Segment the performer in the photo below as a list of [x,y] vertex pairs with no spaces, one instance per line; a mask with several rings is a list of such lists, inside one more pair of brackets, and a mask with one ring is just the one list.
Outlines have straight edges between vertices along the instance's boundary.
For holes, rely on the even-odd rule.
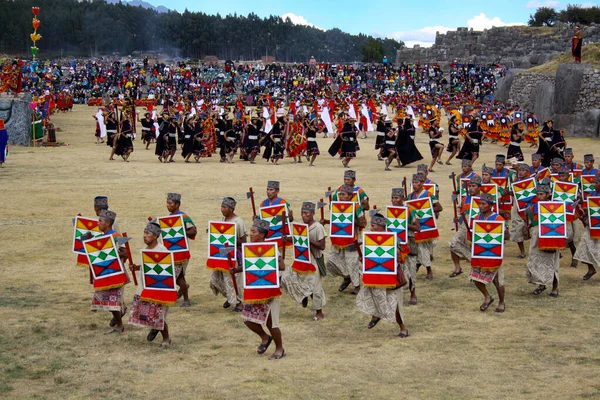
[[[417,215],[415,211],[409,208],[409,214],[407,223],[408,231],[408,245],[402,247],[403,257],[400,261],[405,276],[408,281],[410,293],[410,298],[409,305],[417,305],[416,287],[417,275],[417,265],[418,247],[413,233],[420,231],[420,223]],[[404,201],[406,198],[406,193],[404,188],[392,188],[392,206],[404,206]]]
[[145,117],[140,121],[142,126],[142,143],[146,143],[146,150],[148,150],[150,144],[155,140],[154,125],[155,121],[152,118],[150,112],[146,112]]
[[[511,211],[511,215],[510,240],[517,243],[520,253],[517,257],[519,259],[524,259],[526,256],[525,252],[524,241],[530,238],[528,234],[527,226],[525,222],[526,217],[525,213],[519,211],[516,198],[512,192],[513,198],[513,206]],[[526,164],[522,163],[517,166],[517,176],[515,180],[515,183],[529,178],[530,167]]]
[[[579,217],[579,212],[573,205],[567,202],[566,207],[568,211],[573,211],[573,213],[566,212],[567,228],[567,244],[572,256],[571,268],[576,268],[578,264],[577,260],[573,257],[576,251],[575,239],[579,236],[579,232],[578,225],[574,223]],[[558,182],[571,182],[571,176],[572,170],[567,167],[566,164],[560,166],[558,174]],[[579,196],[583,197],[583,195],[579,192]],[[551,194],[551,200],[552,198],[552,192]]]
[[524,126],[522,122],[517,122],[513,124],[510,135],[510,142],[509,146],[507,150],[507,154],[506,158],[510,159],[515,158],[520,162],[524,161],[524,157],[520,145],[524,138]]
[[600,171],[594,167],[594,161],[595,163],[594,155],[592,154],[585,154],[584,157],[584,167],[582,173],[582,175],[595,175]]
[[[583,280],[588,280],[597,273],[595,266],[600,266],[600,239],[591,238],[590,227],[588,221],[588,216],[590,212],[588,202],[588,209],[584,211],[580,218],[584,224],[585,228],[581,236],[574,258],[582,262],[587,265],[588,269],[587,273],[583,276]],[[596,172],[594,179],[594,191],[590,193],[588,197],[600,197],[600,172]]]
[[404,119],[401,126],[398,127],[398,132],[396,142],[396,149],[398,165],[396,167],[404,166],[423,159],[423,157],[417,148],[414,142],[415,136],[415,128],[412,121],[412,116],[407,114]]
[[[503,265],[495,269],[482,269],[478,267],[472,267],[469,278],[474,283],[477,288],[484,296],[484,303],[481,304],[480,309],[482,312],[487,310],[494,300],[487,290],[486,285],[492,282],[496,288],[499,300],[498,305],[494,312],[503,313],[505,310],[505,298],[504,275]],[[492,207],[495,202],[493,196],[486,193],[480,193],[480,214],[474,219],[488,221],[505,221],[502,217],[492,211]],[[505,239],[508,239],[507,231],[505,228]]]
[[469,180],[468,189],[468,195],[463,200],[460,205],[459,217],[454,221],[459,227],[449,243],[451,258],[454,264],[455,269],[449,277],[453,278],[463,273],[460,263],[460,259],[465,259],[470,262],[471,260],[470,225],[470,207],[474,197],[479,197],[482,181],[481,176],[475,176]]
[[169,124],[168,113],[165,109],[157,121],[159,125],[159,133],[157,136],[156,143],[155,154],[158,158],[159,162],[166,162],[167,152],[167,147]]
[[[257,347],[257,352],[260,356],[266,352],[272,341],[275,342],[276,348],[274,352],[269,358],[269,360],[277,360],[285,357],[285,351],[283,347],[282,336],[279,326],[280,300],[281,292],[278,288],[269,299],[266,299],[264,303],[245,303],[242,315],[243,321],[247,327],[261,338],[261,344]],[[269,228],[269,223],[263,220],[255,219],[250,230],[250,242],[256,243],[265,241]],[[279,271],[285,271],[285,266],[283,259],[278,253]],[[238,265],[235,269],[236,274],[243,271],[242,266]],[[264,330],[265,325],[269,330],[271,335],[266,334]]]
[[265,207],[285,204],[286,205],[288,221],[293,223],[293,212],[289,203],[285,199],[278,197],[280,190],[280,181],[268,181],[266,190],[267,198],[261,202],[260,207]]
[[445,164],[448,165],[452,165],[450,161],[453,159],[460,149],[460,140],[459,136],[460,128],[457,122],[457,116],[453,114],[450,119],[448,128],[449,136],[449,142],[446,151],[451,153],[447,160]]
[[579,171],[583,171],[584,167],[582,164],[574,161],[574,153],[572,148],[565,148],[564,151],[565,165],[570,172]]
[[433,167],[436,162],[442,165],[441,157],[444,147],[441,140],[442,136],[443,129],[438,126],[437,121],[433,120],[428,130],[429,138],[429,144],[431,152],[432,158],[428,171],[430,172],[434,172]]
[[383,160],[382,154],[384,146],[386,139],[386,134],[389,130],[385,123],[385,115],[381,114],[377,122],[376,129],[377,134],[376,139],[375,146],[375,150],[379,150],[377,157],[379,161]]
[[177,139],[180,129],[177,123],[174,115],[170,115],[168,120],[166,140],[166,146],[165,151],[166,155],[164,159],[165,162],[174,162],[173,158],[174,158],[177,148]]
[[466,138],[461,149],[456,158],[464,160],[469,160],[473,163],[478,159],[479,155],[479,149],[481,140],[483,136],[483,132],[479,131],[479,118],[475,117],[472,120],[472,121],[467,130],[465,137]]
[[[528,282],[539,286],[533,292],[534,295],[538,295],[545,291],[547,285],[552,285],[552,291],[549,296],[558,297],[559,270],[560,264],[560,253],[556,250],[539,250],[539,211],[538,204],[534,204],[528,209],[527,214],[529,222],[529,231],[532,240],[530,244],[526,275]],[[552,196],[551,181],[545,180],[536,186],[538,201],[551,201]]]
[[311,263],[315,270],[304,273],[299,273],[290,268],[286,269],[281,276],[281,288],[288,293],[292,299],[299,303],[304,307],[308,307],[308,302],[309,296],[312,300],[311,308],[315,313],[313,320],[317,321],[321,320],[325,317],[322,310],[326,303],[325,293],[322,284],[322,279],[326,274],[325,264],[323,254],[325,247],[325,242],[326,234],[322,224],[314,220],[314,214],[316,210],[316,204],[309,202],[304,202],[301,209],[302,221],[309,226],[308,230],[309,238],[309,246],[311,254]]
[[316,119],[312,119],[307,125],[305,129],[307,140],[307,146],[306,157],[309,162],[309,166],[313,166],[315,160],[320,153],[317,141],[317,134]]
[[340,155],[342,159],[342,163],[345,168],[347,168],[350,161],[356,157],[356,152],[360,149],[357,140],[358,128],[355,126],[356,118],[350,116],[344,123],[341,131],[338,136],[334,141],[328,151],[331,156],[334,157],[341,151]]
[[530,169],[530,175],[532,176],[538,176],[536,175],[546,167],[542,166],[543,155],[537,153],[533,153],[531,157],[532,159]]
[[[369,198],[364,189],[355,184],[356,182],[356,171],[352,170],[346,170],[344,173],[344,185],[347,185],[353,188],[354,191],[352,195],[351,200],[357,204],[357,211],[367,211],[370,209]],[[338,194],[342,186],[340,186],[335,192],[331,194],[331,200],[334,201],[343,201],[338,198]]]
[[[367,327],[371,329],[376,326],[381,319],[394,323],[398,323],[400,330],[399,337],[404,338],[409,336],[404,317],[403,308],[403,299],[404,287],[389,288],[371,287],[363,285],[358,294],[356,300],[356,305],[359,310],[367,314],[373,316]],[[377,212],[371,219],[371,230],[374,232],[386,232],[387,219]]]
[[[183,121],[183,130],[184,134],[183,139],[183,144],[181,154],[185,162],[190,163],[189,159],[194,153],[194,147],[196,140],[195,133],[195,129],[196,115],[191,117],[187,118]],[[198,161],[198,159],[195,160]]]
[[[187,283],[185,274],[192,254],[188,251],[180,253],[179,257],[175,262],[176,274],[177,278],[176,283],[180,288],[178,292],[178,299],[183,296],[184,300],[181,305],[181,307],[191,307],[191,302],[189,298],[189,289],[190,285]],[[182,215],[185,228],[188,239],[194,240],[197,234],[197,229],[193,221],[188,214],[180,210],[181,200],[181,194],[175,193],[167,193],[167,199],[166,206],[171,215]]]
[[391,163],[396,157],[396,140],[395,136],[396,132],[392,129],[388,129],[384,135],[384,142],[380,150],[380,155],[377,157],[384,157],[385,161],[385,171],[392,171],[389,167]]
[[[144,286],[141,284],[136,287],[136,293],[134,296],[128,321],[128,324],[142,328],[149,328],[151,329],[147,336],[147,340],[151,342],[155,339],[159,332],[161,333],[163,340],[160,347],[166,347],[170,346],[172,341],[170,336],[167,322],[167,318],[169,307],[164,305],[154,303],[140,300],[140,296]],[[146,249],[158,251],[168,251],[162,244],[158,243],[158,239],[161,234],[161,227],[155,222],[149,222],[144,230],[143,239],[146,245]],[[140,265],[130,265],[133,274],[140,270]]]
[[111,147],[111,154],[108,160],[114,160],[114,148],[116,144],[115,142],[117,137],[118,129],[118,122],[116,114],[116,110],[111,106],[109,106],[107,115],[105,120],[107,136],[107,146]]
[[[234,288],[232,278],[229,273],[218,271],[213,271],[211,275],[210,288],[215,296],[221,294],[227,299],[223,304],[223,308],[228,309],[231,305],[235,305],[233,312],[242,312],[242,295],[241,290],[237,296]],[[220,210],[223,216],[221,220],[236,224],[236,251],[239,257],[234,261],[239,265],[241,262],[242,244],[246,242],[247,238],[246,231],[246,226],[244,220],[235,213],[236,201],[231,197],[225,197],[222,202]],[[235,275],[236,282],[238,288],[243,288],[241,275]]]
[[[125,286],[104,290],[96,290],[94,293],[90,310],[93,311],[110,311],[113,316],[110,325],[113,329],[108,333],[122,333],[125,329],[122,321],[122,317],[125,313],[126,309],[123,297]],[[98,227],[103,235],[110,235],[114,238],[122,236],[112,228],[117,216],[115,212],[108,210],[101,210],[99,217]],[[127,256],[127,254],[124,246],[120,246],[118,250],[118,256],[123,263]]]
[[122,157],[125,162],[129,162],[128,158],[134,150],[133,144],[134,134],[132,130],[131,122],[127,113],[123,113],[121,123],[121,127],[120,132],[116,135],[114,151],[114,154]]
[[[360,288],[360,277],[361,265],[355,243],[345,247],[338,247],[332,244],[326,264],[327,270],[334,276],[342,276],[344,279],[338,290],[342,292],[352,283],[354,289],[350,294],[357,295]],[[366,226],[366,221],[363,208],[357,206],[355,209],[354,223],[355,227],[355,235],[356,243],[358,243],[358,232]],[[352,201],[352,197],[354,193],[354,187],[344,184],[337,192],[338,201]],[[322,219],[321,224],[329,224],[330,220]]]
[[261,122],[258,118],[252,117],[250,123],[247,127],[246,144],[246,153],[249,154],[249,160],[251,164],[256,164],[255,159],[258,154],[260,154],[260,143],[259,145],[260,127]]
[[574,63],[578,64],[581,63],[581,58],[583,39],[583,35],[581,30],[579,26],[576,26],[574,35],[572,39],[572,55],[574,59]]
[[283,142],[285,123],[283,117],[279,117],[273,127],[272,131],[270,132],[269,136],[272,142],[273,149],[273,153],[271,157],[271,161],[274,165],[278,165],[279,160],[284,157],[284,146]]
[[[430,197],[434,213],[438,215],[443,209],[436,196],[431,194],[431,193],[423,188],[423,184],[425,181],[425,176],[422,174],[414,174],[412,180],[413,192],[409,195],[409,200],[421,199]],[[433,280],[432,265],[434,241],[425,241],[417,243],[418,252],[417,263],[417,268],[421,265],[426,267],[427,271],[426,280]]]

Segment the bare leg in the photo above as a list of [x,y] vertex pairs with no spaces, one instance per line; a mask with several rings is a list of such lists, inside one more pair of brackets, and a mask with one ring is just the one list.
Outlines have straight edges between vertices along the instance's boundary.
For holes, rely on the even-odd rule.
[[458,255],[451,251],[451,258],[454,264],[455,269],[454,273],[456,274],[462,271],[462,269],[460,263],[460,259]]
[[569,248],[571,252],[572,258],[571,266],[572,268],[576,268],[578,263],[579,262],[572,257],[574,256],[576,249],[575,242],[573,241],[568,243]]
[[486,285],[480,282],[474,281],[474,283],[478,290],[483,294],[485,298],[484,302],[480,308],[481,309],[485,306],[486,310],[489,305],[491,301],[491,297],[488,292]]
[[280,356],[283,354],[284,348],[283,350],[282,337],[281,332],[279,328],[273,328],[272,325],[271,315],[269,315],[266,325],[270,332],[274,342],[275,342],[276,348],[272,356],[276,355]]
[[400,316],[400,314],[398,310],[396,310],[395,317],[396,317],[396,321],[399,325],[401,330],[400,334],[408,334],[408,330],[406,326]]
[[520,252],[519,258],[525,258],[526,255],[525,254],[524,242],[519,242],[517,243],[519,248]]
[[495,311],[498,312],[504,312],[505,308],[505,301],[504,303],[505,295],[505,289],[504,285],[501,286],[499,285],[498,276],[496,275],[493,281],[494,284],[496,288],[499,298],[499,302],[497,307]]
[[164,324],[164,328],[161,332],[163,338],[163,342],[161,343],[169,343],[171,339],[170,338],[168,328],[168,326],[166,322]]
[[189,302],[189,298],[188,285],[184,276],[180,275],[177,279],[176,282],[178,286],[179,286],[182,293],[183,294],[184,302]]
[[124,329],[123,323],[122,322],[122,318],[121,311],[111,311],[111,313],[113,317],[116,322],[116,324],[113,329],[116,330],[120,331]]

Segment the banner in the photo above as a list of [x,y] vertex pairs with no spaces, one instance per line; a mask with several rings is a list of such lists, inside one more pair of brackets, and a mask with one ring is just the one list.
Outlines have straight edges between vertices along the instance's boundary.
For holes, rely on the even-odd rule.
[[435,215],[433,208],[432,203],[430,198],[410,200],[405,202],[409,209],[414,210],[417,214],[420,224],[420,231],[415,233],[415,240],[417,243],[430,241],[438,237],[439,237]]
[[118,288],[124,285],[129,281],[123,265],[118,255],[118,247],[112,235],[105,235],[83,241],[92,274],[94,290],[108,290],[114,288]]
[[103,234],[98,227],[98,220],[80,216],[76,216],[74,222],[74,233],[72,247],[73,253],[77,254],[77,265],[85,267],[89,267],[88,261],[84,245],[82,239],[84,237],[94,238],[103,235]]
[[600,239],[600,197],[592,196],[587,198],[588,218],[588,224],[590,231],[590,237],[596,240]]
[[362,279],[364,285],[368,287],[389,288],[395,288],[398,282],[397,277],[397,258],[396,235],[394,232],[363,232],[363,272]]
[[330,231],[331,244],[342,249],[355,242],[355,211],[356,203],[350,202],[332,201],[331,206]]
[[541,250],[560,250],[566,247],[567,232],[566,219],[566,209],[565,202],[553,201],[538,202],[539,220],[538,228],[539,232],[539,237],[538,248]]
[[208,257],[206,263],[207,268],[217,271],[229,273],[230,267],[227,254],[221,254],[220,250],[226,247],[232,248],[230,256],[234,265],[235,265],[237,253],[237,236],[236,223],[234,222],[216,221],[208,221]]
[[536,182],[534,178],[529,178],[518,182],[512,183],[512,190],[514,194],[517,204],[518,210],[523,213],[527,208],[533,204],[537,203],[537,197]]
[[[261,207],[259,212],[261,220],[262,219],[269,222],[270,226],[266,238],[267,241],[273,241],[277,243],[280,248],[283,246],[283,236],[289,236],[290,230],[288,225],[289,221],[288,215],[289,215],[287,206],[285,203],[280,205]],[[283,222],[283,213],[286,213],[286,220]],[[291,246],[291,244],[286,243],[286,246]]]
[[387,206],[387,231],[396,233],[397,239],[400,244],[408,244],[408,226],[409,212],[408,207],[404,206]]
[[591,193],[595,192],[594,181],[595,176],[593,175],[582,175],[581,180],[581,187],[583,199],[586,200],[590,194]]
[[177,295],[176,278],[174,260],[172,253],[167,251],[156,251],[149,249],[141,250],[142,265],[141,270],[142,291],[140,295],[140,300],[152,303],[166,305],[173,305],[177,299]]
[[259,242],[257,243],[246,243],[242,244],[242,260],[244,289],[244,302],[249,303],[266,303],[273,299],[282,295],[280,288],[278,258],[279,254],[277,242]]
[[299,223],[292,223],[293,262],[291,268],[298,273],[316,273],[316,268],[311,262],[311,258],[309,234],[309,227],[307,224]]
[[489,270],[494,270],[500,267],[502,263],[504,246],[504,237],[505,221],[498,221],[473,220],[473,235],[471,255],[471,267]]
[[579,185],[575,183],[556,181],[553,186],[552,201],[564,202],[566,207],[565,210],[567,217],[568,223],[573,221],[575,212],[574,205],[578,198],[578,193]]

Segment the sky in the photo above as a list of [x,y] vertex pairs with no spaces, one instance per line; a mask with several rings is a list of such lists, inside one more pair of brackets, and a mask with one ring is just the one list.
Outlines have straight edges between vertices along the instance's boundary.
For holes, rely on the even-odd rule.
[[353,34],[363,33],[375,36],[392,38],[404,41],[408,47],[418,44],[425,47],[432,46],[437,30],[441,33],[461,27],[471,28],[481,30],[497,26],[526,25],[530,15],[534,13],[538,7],[546,6],[560,9],[571,3],[586,6],[600,6],[600,0],[589,1],[523,0],[506,0],[500,1],[480,0],[476,1],[466,0],[443,1],[439,0],[397,0],[393,1],[387,0],[302,0],[298,1],[244,0],[223,0],[219,1],[193,0],[144,0],[156,6],[163,5],[173,10],[181,11],[199,11],[209,14],[219,13],[223,16],[229,14],[247,15],[252,12],[263,18],[270,15],[289,16],[291,21],[297,24],[314,26],[326,30],[334,28]]

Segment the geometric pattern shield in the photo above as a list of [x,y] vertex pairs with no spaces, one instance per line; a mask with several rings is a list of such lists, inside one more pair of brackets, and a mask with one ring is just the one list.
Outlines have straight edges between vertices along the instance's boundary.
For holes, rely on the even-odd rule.
[[309,226],[306,224],[292,222],[292,229],[293,257],[292,269],[298,273],[315,273],[316,269],[311,262],[311,258],[309,234]]
[[471,197],[471,201],[469,207],[469,212],[467,216],[467,221],[471,229],[473,225],[472,222],[479,215],[480,211],[480,197]]
[[73,245],[72,249],[73,253],[80,254],[85,254],[85,249],[83,244],[82,237],[86,237],[90,234],[90,238],[94,238],[103,235],[102,231],[98,227],[98,220],[84,217],[80,216],[75,216],[74,230]]
[[[290,231],[289,225],[289,212],[287,203],[273,206],[260,207],[260,218],[270,223],[269,230],[266,236],[266,241],[276,241],[279,247],[282,247],[283,241],[283,235],[288,236]],[[286,220],[283,222],[283,213],[286,213]]]
[[161,229],[161,236],[164,246],[171,252],[187,252],[189,249],[183,217],[182,215],[169,215],[171,216],[159,217],[157,219]]
[[567,230],[566,221],[566,206],[564,202],[558,201],[544,201],[538,203],[539,219],[538,229],[539,233],[539,239],[538,248],[541,250],[560,250],[566,247]]
[[585,201],[591,192],[592,194],[595,190],[594,185],[594,180],[595,176],[593,175],[582,175],[581,180],[581,188],[583,196],[583,198]]
[[408,216],[409,214],[408,207],[404,206],[387,206],[387,231],[396,233],[399,244],[406,244],[408,241],[408,231],[407,227],[408,223]]
[[524,212],[527,208],[533,204],[537,203],[537,194],[535,178],[529,178],[518,182],[512,183],[512,190],[517,201],[517,206],[519,211]]
[[[423,183],[422,186],[425,191],[429,192],[430,196],[435,196],[436,198],[439,191],[438,187],[436,183]],[[412,193],[414,191],[412,183],[411,184],[410,189]]]
[[593,239],[600,239],[600,197],[590,196],[587,200],[588,220],[588,224],[590,231],[590,237]]
[[368,287],[392,288],[397,285],[397,257],[396,234],[393,232],[363,232],[363,284]]
[[578,197],[578,193],[579,185],[575,183],[556,181],[554,185],[552,196],[553,201],[561,202],[565,202],[566,206],[566,213],[569,215],[574,215],[574,204]]
[[468,187],[470,180],[470,178],[460,178],[459,181],[459,191],[460,195],[459,198],[459,202],[460,204],[464,204],[464,202],[469,193],[468,192]]
[[537,181],[541,181],[546,178],[550,178],[551,174],[551,173],[550,169],[546,168],[543,168],[536,173],[535,178]]
[[355,223],[355,211],[356,203],[351,202],[333,201],[331,203],[330,230],[330,235],[332,244],[339,247],[344,247],[354,242],[355,230],[354,231]]
[[481,191],[482,193],[486,193],[492,195],[494,199],[494,206],[492,207],[492,211],[494,212],[498,212],[499,208],[499,198],[498,185],[494,183],[490,183],[488,184],[482,184],[481,187]]
[[230,255],[232,261],[236,259],[236,253],[237,249],[236,242],[237,234],[236,227],[236,223],[232,222],[218,221],[208,221],[208,257],[206,263],[207,268],[214,270],[225,272],[229,272],[229,261],[227,254],[221,254],[220,250],[226,247],[231,248]]
[[405,203],[409,209],[414,210],[416,213],[420,223],[420,231],[415,233],[415,242],[423,242],[432,240],[440,236],[439,235],[435,215],[430,197],[421,199],[407,200]]
[[483,269],[493,270],[499,268],[502,263],[504,244],[504,237],[505,221],[473,220],[473,232],[471,254],[472,258],[471,262],[471,266]]
[[123,286],[128,280],[125,270],[118,255],[118,248],[113,235],[103,235],[83,242],[84,244],[93,280],[93,285],[96,290],[106,290]]
[[175,270],[174,259],[172,253],[167,251],[157,251],[146,249],[141,251],[142,264],[141,271],[143,289],[140,295],[140,300],[157,304],[172,305],[177,301],[177,292]]
[[278,256],[279,252],[277,242],[268,242],[246,243],[242,244],[242,258],[244,293],[244,302],[249,303],[263,303],[281,295],[279,276]]

